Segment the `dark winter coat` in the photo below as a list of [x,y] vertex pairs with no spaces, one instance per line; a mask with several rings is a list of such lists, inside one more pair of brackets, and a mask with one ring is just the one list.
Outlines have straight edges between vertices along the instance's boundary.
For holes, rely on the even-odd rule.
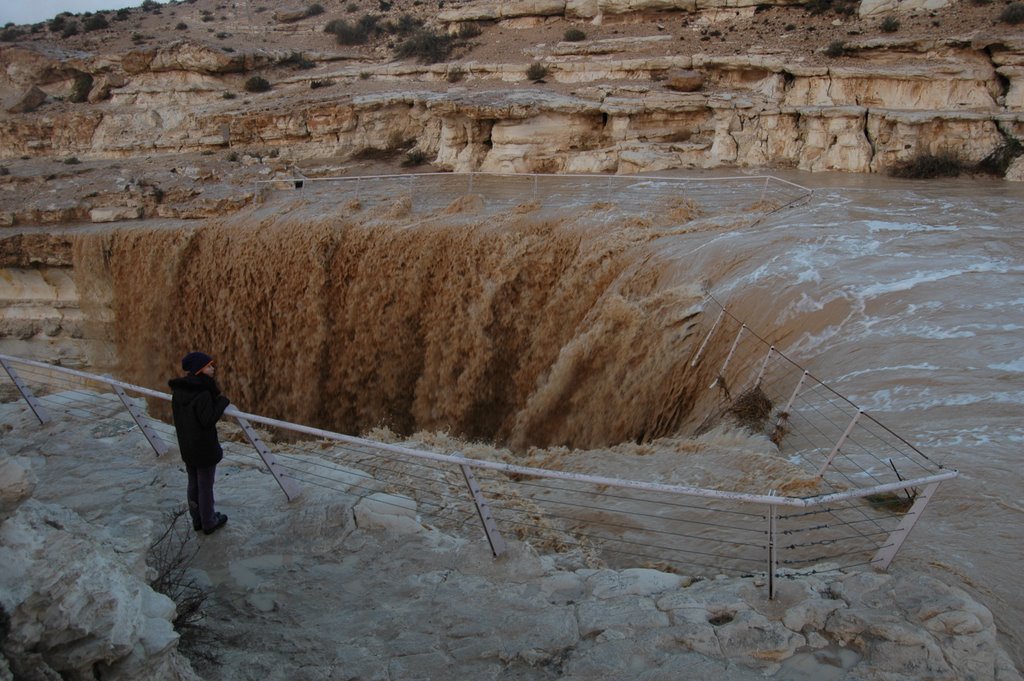
[[229,404],[228,398],[222,395],[214,379],[204,374],[197,374],[171,379],[168,384],[172,390],[172,404],[173,418],[182,459],[187,464],[198,467],[207,467],[216,465],[223,457],[223,452],[217,435],[216,424]]

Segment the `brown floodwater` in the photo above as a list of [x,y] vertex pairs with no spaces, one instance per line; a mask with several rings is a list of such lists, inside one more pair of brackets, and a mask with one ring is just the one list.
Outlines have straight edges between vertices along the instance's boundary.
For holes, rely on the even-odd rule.
[[1024,186],[980,180],[900,181],[885,178],[791,173],[783,177],[813,189],[811,197],[755,220],[751,216],[793,200],[793,193],[738,194],[714,207],[707,192],[674,191],[623,208],[616,184],[576,181],[571,191],[519,196],[504,185],[506,204],[495,210],[493,193],[481,185],[422,210],[422,196],[353,197],[338,187],[273,195],[253,209],[188,228],[115,230],[82,235],[75,246],[75,267],[83,308],[112,308],[117,322],[103,331],[117,345],[121,375],[131,381],[162,389],[183,353],[198,347],[219,357],[224,387],[243,410],[355,434],[385,424],[397,432],[442,431],[521,449],[560,446],[590,448],[669,435],[691,427],[688,415],[707,389],[707,375],[696,375],[688,362],[700,342],[704,293],[709,292],[781,351],[961,477],[942,486],[893,567],[928,572],[967,589],[994,612],[1008,652],[1024,667],[1024,617],[1016,581],[1024,552],[1022,485],[1024,378]]

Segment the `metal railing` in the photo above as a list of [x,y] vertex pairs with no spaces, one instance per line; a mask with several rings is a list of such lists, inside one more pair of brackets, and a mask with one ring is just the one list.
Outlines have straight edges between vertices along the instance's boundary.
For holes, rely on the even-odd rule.
[[[774,595],[776,578],[788,569],[819,571],[868,565],[886,569],[941,482],[958,474],[922,460],[916,476],[889,480],[863,462],[869,436],[879,437],[889,432],[858,410],[855,423],[824,452],[819,446],[797,448],[802,459],[819,473],[828,491],[809,496],[788,495],[778,489],[750,493],[568,472],[479,457],[469,458],[456,451],[438,452],[422,446],[391,444],[249,414],[229,406],[222,432],[226,460],[237,465],[267,468],[290,501],[301,494],[303,486],[317,486],[355,497],[386,491],[415,499],[420,517],[453,532],[480,521],[495,557],[504,553],[504,532],[550,551],[577,553],[581,560],[618,567],[643,566],[701,575],[724,573],[766,575],[770,597]],[[171,400],[168,394],[97,375],[2,354],[0,363],[41,424],[51,421],[53,413],[87,421],[111,434],[138,429],[158,456],[166,454],[175,437],[172,425],[149,414],[145,406]],[[821,407],[813,397],[829,392],[803,372],[804,380],[783,409],[764,422],[792,424],[804,419],[820,428]],[[720,391],[734,365],[727,360],[715,373],[713,389]],[[885,498],[910,495],[904,508],[886,507]],[[736,411],[720,405],[704,421],[728,417]],[[778,385],[766,369],[753,387]],[[692,360],[695,369],[712,358],[701,351]],[[723,333],[725,312],[707,335]],[[917,458],[913,447],[900,456]]]
[[[485,200],[484,213],[498,213],[527,205],[541,210],[576,211],[614,199],[614,210],[605,211],[609,220],[621,220],[624,215],[667,210],[673,201],[688,201],[701,211],[689,220],[733,220],[738,215],[766,214],[809,198],[813,192],[809,188],[772,176],[687,177],[575,174],[509,174],[470,172],[466,173],[424,173],[376,176],[295,177],[256,181],[254,195],[257,201],[267,200],[275,191],[292,196],[316,196],[318,203],[332,200],[365,209],[405,201],[412,213],[429,214],[449,207],[455,199],[475,195]],[[590,216],[591,223],[600,217]]]

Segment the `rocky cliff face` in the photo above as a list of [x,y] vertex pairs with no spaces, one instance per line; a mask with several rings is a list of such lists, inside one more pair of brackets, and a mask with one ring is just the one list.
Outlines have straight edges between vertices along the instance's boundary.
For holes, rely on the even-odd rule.
[[178,635],[174,629],[175,603],[169,598],[152,590],[146,582],[145,554],[151,528],[150,522],[136,516],[104,532],[68,508],[32,500],[35,478],[28,459],[5,457],[0,464],[0,477],[4,491],[0,499],[0,557],[4,566],[0,574],[0,630],[0,679],[98,678],[128,680],[147,678],[174,681],[197,681],[188,661],[177,652]]
[[[680,19],[704,38],[732,30],[726,19],[757,21],[754,7],[733,7],[734,3],[667,3],[650,1],[636,3],[564,2],[479,2],[441,11],[433,21],[455,35],[467,29],[516,33],[520,44],[504,53],[468,48],[463,58],[429,65],[403,63],[362,55],[304,49],[303,37],[263,49],[248,41],[230,52],[193,38],[115,51],[70,51],[43,40],[21,40],[0,49],[0,87],[6,102],[0,121],[0,159],[38,158],[123,159],[148,154],[274,151],[282,163],[311,167],[373,151],[413,148],[438,169],[459,171],[629,173],[675,168],[788,166],[811,171],[881,172],[920,156],[950,154],[967,166],[998,157],[995,171],[1014,181],[1024,177],[1024,164],[1017,162],[1024,111],[1024,37],[1002,30],[867,37],[862,27],[810,53],[786,49],[786,33],[775,42],[719,48],[701,42],[695,51],[684,51],[665,25]],[[591,29],[618,21],[630,36],[530,44],[530,27],[583,22]],[[246,78],[259,73],[270,78],[271,92],[235,97]],[[886,10],[878,3],[860,6],[864,25]],[[807,18],[784,28],[799,32]],[[529,70],[542,65],[543,83]],[[831,22],[849,28],[852,18]]]

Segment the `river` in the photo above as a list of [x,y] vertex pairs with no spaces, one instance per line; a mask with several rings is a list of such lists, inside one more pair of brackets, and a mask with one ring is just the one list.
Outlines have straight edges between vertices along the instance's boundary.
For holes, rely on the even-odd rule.
[[1006,647],[1019,669],[1024,665],[1024,610],[1018,581],[1024,552],[1024,466],[1024,187],[1003,182],[969,179],[912,181],[866,176],[792,173],[779,176],[815,190],[808,204],[775,214],[752,229],[672,246],[688,261],[699,248],[713,294],[739,313],[754,328],[784,337],[779,349],[940,462],[961,472],[959,478],[942,486],[898,558],[893,569],[918,569],[962,585],[993,611]]

